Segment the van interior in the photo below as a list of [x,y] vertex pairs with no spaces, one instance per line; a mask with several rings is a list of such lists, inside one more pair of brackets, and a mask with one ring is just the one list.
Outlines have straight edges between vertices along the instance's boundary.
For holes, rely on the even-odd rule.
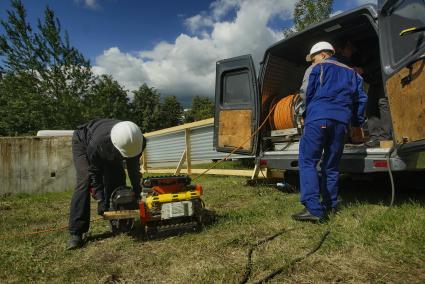
[[[284,98],[290,94],[297,93],[301,85],[305,70],[309,65],[305,58],[313,44],[319,41],[328,41],[335,47],[337,58],[343,59],[341,49],[349,42],[354,48],[354,52],[351,58],[351,67],[360,67],[364,69],[363,77],[365,82],[365,90],[368,96],[367,116],[374,114],[379,113],[377,100],[381,92],[384,92],[383,84],[381,76],[381,69],[378,37],[376,26],[373,22],[372,17],[365,14],[365,10],[361,10],[356,13],[345,15],[340,17],[336,16],[335,19],[314,27],[305,32],[295,35],[271,47],[268,51],[264,62],[263,63],[265,67],[260,75],[261,87],[261,106],[262,120],[266,117],[270,109],[272,102],[279,98]],[[272,131],[272,125],[262,135],[265,140],[269,139]]]

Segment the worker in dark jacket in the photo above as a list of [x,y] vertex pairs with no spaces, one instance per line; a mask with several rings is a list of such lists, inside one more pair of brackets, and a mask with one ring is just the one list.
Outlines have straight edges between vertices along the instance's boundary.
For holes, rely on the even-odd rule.
[[[386,96],[382,82],[382,79],[380,67],[380,59],[376,55],[380,52],[369,48],[368,52],[369,56],[367,57],[361,54],[350,40],[346,39],[342,39],[339,44],[337,59],[341,62],[352,68],[364,78],[364,80],[369,86],[367,94],[368,96],[368,102],[366,110],[368,119],[366,121],[364,127],[368,132],[369,136],[369,140],[363,144],[367,147],[380,147],[380,141],[391,140],[392,138],[392,127],[388,99]],[[374,48],[379,50],[379,46],[377,47],[371,47]]]
[[141,180],[139,159],[145,146],[145,141],[140,129],[135,123],[128,121],[122,121],[111,119],[95,119],[78,127],[74,132],[72,140],[72,149],[73,159],[76,170],[77,184],[72,198],[70,207],[69,230],[71,237],[68,244],[68,249],[79,248],[82,244],[82,234],[87,232],[89,228],[90,216],[90,193],[94,197],[98,204],[97,209],[97,213],[102,216],[109,207],[109,199],[113,190],[120,186],[126,185],[126,177],[123,164],[124,159],[126,162],[128,175],[133,189],[138,198],[140,195],[140,180]]
[[[322,221],[326,216],[328,211],[336,209],[338,188],[339,164],[344,146],[344,138],[349,124],[358,127],[364,124],[364,115],[367,97],[363,90],[363,81],[360,75],[350,68],[336,60],[334,48],[327,42],[319,42],[312,47],[307,59],[313,63],[306,71],[300,92],[305,104],[304,120],[305,125],[299,148],[299,160],[301,203],[306,207],[301,212],[292,216],[295,220],[304,221]],[[316,166],[322,158],[320,185]],[[320,192],[322,196],[322,203],[320,199]]]

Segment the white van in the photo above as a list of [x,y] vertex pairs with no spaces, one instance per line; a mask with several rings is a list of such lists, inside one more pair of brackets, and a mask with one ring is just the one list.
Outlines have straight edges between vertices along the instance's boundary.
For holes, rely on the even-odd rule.
[[[389,102],[393,134],[393,146],[374,148],[346,145],[340,166],[341,172],[352,173],[364,173],[388,171],[388,160],[393,171],[413,171],[425,169],[425,0],[379,0],[378,6],[368,5],[340,14],[293,35],[269,47],[265,52],[258,77],[251,56],[247,55],[218,61],[216,66],[214,146],[219,152],[229,152],[237,148],[256,131],[269,112],[272,102],[277,98],[282,98],[299,91],[304,73],[308,65],[304,57],[315,42],[324,40],[334,43],[343,38],[348,38],[358,46],[373,61]],[[284,132],[274,131],[268,122],[259,133],[235,152],[239,154],[252,155],[267,162],[268,167],[294,171],[298,171],[298,147],[301,127]],[[374,97],[368,97],[371,102]]]

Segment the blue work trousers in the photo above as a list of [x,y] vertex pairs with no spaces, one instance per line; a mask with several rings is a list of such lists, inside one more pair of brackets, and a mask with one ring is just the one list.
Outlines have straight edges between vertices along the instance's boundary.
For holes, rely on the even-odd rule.
[[[300,191],[301,195],[301,202],[307,209],[312,214],[318,217],[323,217],[326,209],[336,208],[337,203],[339,168],[339,164],[342,154],[344,146],[344,140],[347,129],[347,125],[341,122],[329,119],[322,119],[309,122],[305,125],[304,132],[301,138],[299,150]],[[317,166],[322,157],[321,170],[321,180],[319,183],[319,178],[317,170]],[[322,203],[320,200],[320,193],[322,196]]]

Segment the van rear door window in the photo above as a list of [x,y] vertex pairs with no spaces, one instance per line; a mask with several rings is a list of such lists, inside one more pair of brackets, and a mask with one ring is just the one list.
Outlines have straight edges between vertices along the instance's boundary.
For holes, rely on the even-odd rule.
[[222,102],[224,107],[230,107],[243,105],[247,105],[251,103],[251,92],[249,84],[250,80],[248,71],[241,71],[235,72],[225,74],[223,82],[223,88],[224,92],[223,93],[224,97]]

